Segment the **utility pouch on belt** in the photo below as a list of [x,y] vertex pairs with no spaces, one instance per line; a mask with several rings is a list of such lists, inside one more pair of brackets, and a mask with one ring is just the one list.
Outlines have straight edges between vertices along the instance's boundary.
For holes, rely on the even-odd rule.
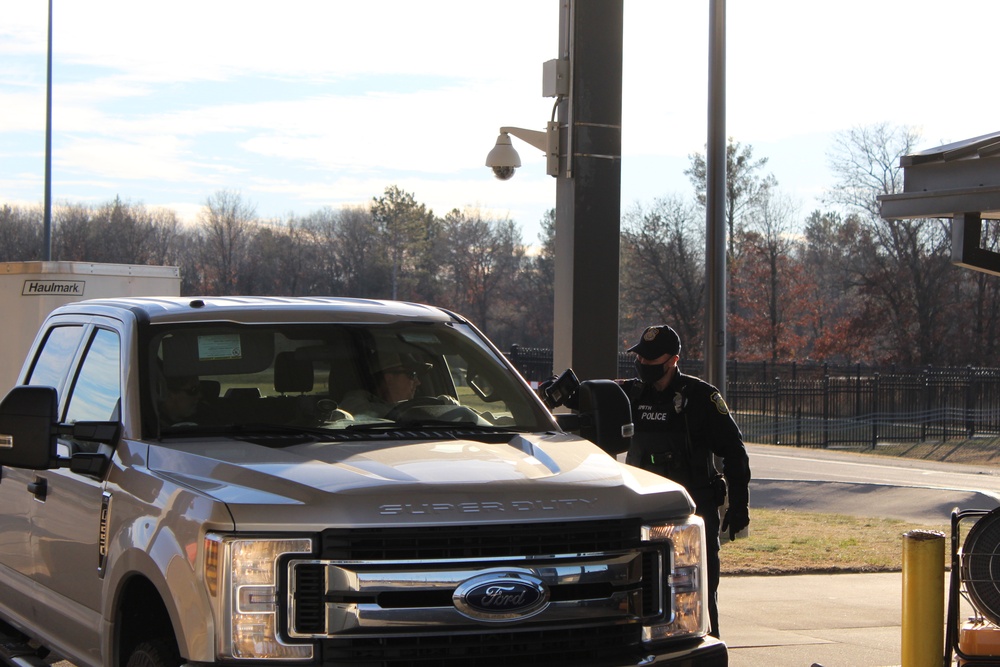
[[655,451],[649,451],[649,461],[655,469],[666,471],[682,471],[686,472],[690,464],[681,445],[669,442],[664,445],[660,444]]

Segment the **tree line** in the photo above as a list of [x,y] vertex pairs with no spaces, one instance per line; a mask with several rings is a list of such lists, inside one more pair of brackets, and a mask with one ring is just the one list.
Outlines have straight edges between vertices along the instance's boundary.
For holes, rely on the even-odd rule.
[[[912,128],[881,123],[840,132],[827,158],[836,180],[827,190],[823,202],[830,210],[814,210],[803,218],[766,168],[767,158],[754,158],[752,147],[729,140],[725,216],[728,229],[728,357],[744,361],[806,361],[917,366],[997,366],[996,355],[1000,339],[1000,284],[997,277],[951,265],[951,221],[936,219],[882,220],[877,196],[902,192],[900,157],[914,151],[920,136]],[[688,174],[695,192],[695,198],[667,197],[632,209],[623,217],[622,284],[624,294],[643,294],[647,298],[622,300],[622,331],[635,331],[640,323],[660,319],[676,324],[688,351],[700,357],[705,301],[704,242],[705,161],[701,155],[692,155]],[[983,248],[1000,249],[996,222],[984,221]]]
[[[803,217],[752,147],[728,141],[726,191],[728,356],[745,361],[828,361],[836,363],[993,366],[1000,339],[1000,284],[994,276],[957,268],[950,263],[950,223],[946,220],[881,220],[876,197],[902,190],[899,157],[913,151],[919,137],[913,129],[882,123],[842,132],[827,157],[836,180],[827,191],[824,207]],[[435,304],[468,316],[500,346],[551,347],[552,338],[554,258],[554,210],[545,214],[537,243],[526,243],[516,222],[473,208],[455,209],[439,217],[408,192],[391,185],[365,205],[338,209],[328,208],[280,220],[259,218],[254,204],[238,192],[223,190],[208,196],[194,225],[182,224],[173,211],[120,199],[95,206],[68,204],[53,209],[53,260],[180,266],[183,295],[330,295],[411,300]],[[695,153],[686,172],[693,191],[633,205],[622,217],[619,330],[624,348],[647,324],[667,322],[680,331],[686,357],[701,357],[705,306],[705,229],[706,165],[703,155]],[[5,205],[0,208],[0,261],[27,261],[42,258],[42,209]],[[986,224],[985,248],[1000,245],[995,226]]]
[[[552,345],[552,213],[548,217],[547,238],[537,252],[530,252],[515,222],[471,208],[453,210],[439,218],[411,194],[391,185],[366,206],[322,210],[281,220],[260,219],[253,203],[236,191],[218,191],[207,198],[194,224],[184,225],[173,211],[117,199],[99,206],[67,205],[53,208],[52,260],[179,266],[182,295],[330,295],[428,302],[468,316],[501,346],[517,343],[533,346]],[[43,212],[37,207],[0,206],[0,261],[26,261],[42,259]]]

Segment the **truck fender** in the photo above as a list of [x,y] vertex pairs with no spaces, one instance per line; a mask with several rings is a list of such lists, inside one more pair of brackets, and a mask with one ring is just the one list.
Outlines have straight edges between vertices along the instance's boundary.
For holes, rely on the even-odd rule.
[[[103,618],[108,628],[113,628],[123,595],[133,577],[141,577],[147,580],[157,592],[169,616],[176,641],[182,655],[189,660],[210,662],[215,659],[215,628],[211,602],[200,573],[202,567],[201,542],[203,535],[193,521],[178,523],[176,514],[171,517],[172,526],[151,516],[138,517],[119,529],[110,544],[106,566],[105,599],[114,601],[104,607]],[[172,503],[176,507],[188,507],[190,511],[200,504],[202,511],[215,504],[202,497],[179,491],[187,502]],[[112,649],[116,639],[112,630],[104,639],[106,651]],[[187,526],[193,529],[182,537],[175,533],[174,528]],[[115,655],[113,649],[104,655]]]

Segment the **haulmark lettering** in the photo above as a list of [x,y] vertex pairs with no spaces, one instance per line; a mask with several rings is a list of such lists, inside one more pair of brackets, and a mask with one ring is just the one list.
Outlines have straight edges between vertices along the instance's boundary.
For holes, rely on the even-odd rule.
[[85,287],[85,281],[57,281],[35,280],[26,280],[23,285],[22,292],[22,296],[43,295],[56,295],[83,296]]

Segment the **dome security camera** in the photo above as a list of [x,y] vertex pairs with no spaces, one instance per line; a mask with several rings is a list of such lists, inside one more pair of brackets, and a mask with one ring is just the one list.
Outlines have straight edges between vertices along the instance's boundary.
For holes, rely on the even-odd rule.
[[493,166],[492,169],[496,178],[499,180],[506,181],[513,177],[516,169],[514,166]]
[[505,132],[501,132],[498,137],[495,146],[489,153],[486,159],[485,165],[493,170],[494,175],[500,180],[508,180],[513,177],[516,168],[521,166],[521,161],[517,152],[512,146],[509,134]]

